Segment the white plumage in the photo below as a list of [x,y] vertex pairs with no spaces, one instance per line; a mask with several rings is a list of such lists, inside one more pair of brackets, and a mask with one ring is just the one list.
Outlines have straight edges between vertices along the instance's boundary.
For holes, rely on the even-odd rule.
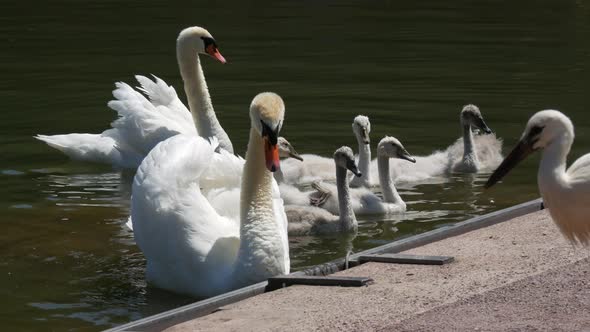
[[286,216],[276,183],[265,165],[265,140],[261,123],[277,133],[283,118],[284,106],[280,97],[271,93],[265,93],[257,96],[252,102],[251,111],[252,125],[246,161],[225,151],[215,152],[215,145],[196,135],[177,135],[157,145],[148,155],[139,167],[133,183],[132,204],[132,220],[135,239],[147,259],[146,279],[158,287],[198,297],[208,297],[263,280],[274,275],[289,273],[289,263]]
[[570,119],[559,111],[551,110],[544,110],[533,115],[529,120],[520,141],[490,177],[485,187],[490,187],[501,179],[515,166],[528,155],[537,150],[543,150],[537,177],[539,189],[545,206],[562,233],[573,243],[578,243],[588,246],[590,241],[590,153],[578,158],[566,171],[566,160],[574,139],[574,128]]
[[[217,137],[222,148],[234,152],[231,142],[215,116],[198,54],[209,54],[221,62],[226,62],[219,53],[212,37],[204,28],[192,27],[184,30],[179,34],[177,45],[177,55],[180,71],[190,107],[190,112],[178,97],[174,88],[155,76],[153,81],[146,77],[138,75],[136,79],[141,84],[137,91],[127,84],[122,82],[116,83],[116,88],[113,92],[114,99],[107,105],[117,113],[118,118],[110,124],[112,128],[96,134],[37,135],[36,138],[61,151],[73,159],[77,160],[110,164],[118,168],[136,168],[151,149],[161,141],[178,134],[197,134],[197,127],[202,137]],[[138,91],[143,92],[148,98]],[[209,40],[207,46],[205,40]]]

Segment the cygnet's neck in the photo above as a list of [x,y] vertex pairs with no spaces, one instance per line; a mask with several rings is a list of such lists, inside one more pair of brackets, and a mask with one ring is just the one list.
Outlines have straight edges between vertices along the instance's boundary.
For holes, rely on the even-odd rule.
[[473,166],[477,166],[478,162],[477,156],[474,145],[473,136],[471,129],[470,124],[466,123],[462,123],[463,131],[463,140],[464,148],[463,161],[464,163],[473,164]]
[[378,165],[379,180],[383,196],[384,202],[389,203],[397,204],[405,206],[405,202],[401,198],[396,189],[392,178],[391,177],[389,165],[389,157],[385,156],[379,155],[377,159]]
[[235,269],[236,277],[241,278],[244,284],[264,279],[270,276],[283,273],[285,257],[289,254],[284,249],[283,240],[276,221],[273,209],[272,184],[273,178],[265,165],[264,141],[256,130],[251,129],[243,172],[241,192],[240,227],[240,244]]
[[284,173],[282,172],[282,168],[278,167],[280,168],[274,172],[273,175],[275,179],[279,184],[284,182]]
[[357,139],[359,151],[359,156],[358,167],[361,174],[361,178],[355,175],[354,174],[349,186],[355,187],[359,187],[363,186],[366,187],[370,187],[370,167],[371,155],[370,144],[365,144],[362,137],[357,136]]
[[221,126],[214,111],[198,53],[195,47],[196,43],[192,37],[186,37],[178,40],[177,45],[177,59],[180,70],[181,76],[184,82],[184,88],[195,125],[200,136],[206,138],[214,136],[218,139],[220,147],[233,154],[233,147],[228,136]]
[[338,194],[339,208],[339,214],[341,231],[345,232],[350,231],[355,231],[359,228],[357,222],[352,206],[347,176],[347,169],[336,165],[336,181]]

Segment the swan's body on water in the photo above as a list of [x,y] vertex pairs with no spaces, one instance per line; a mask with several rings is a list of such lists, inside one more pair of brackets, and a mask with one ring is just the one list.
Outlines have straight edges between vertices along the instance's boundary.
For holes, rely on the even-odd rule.
[[[389,171],[389,164],[390,158],[396,158],[415,163],[415,159],[408,153],[399,140],[393,137],[384,137],[377,146],[379,182],[383,196],[383,200],[368,188],[355,188],[350,190],[350,197],[353,210],[356,215],[360,215],[381,214],[385,215],[402,213],[406,211],[406,204],[396,190],[393,180]],[[328,196],[318,206],[335,214],[339,212],[339,202],[336,194],[341,189],[332,184],[323,183],[317,187],[322,194]]]
[[73,159],[77,160],[110,164],[118,168],[137,168],[149,151],[158,143],[177,134],[199,134],[204,137],[216,137],[221,148],[233,153],[233,147],[229,138],[218,121],[213,108],[198,54],[207,54],[225,64],[225,60],[219,52],[215,41],[208,31],[199,27],[192,27],[183,30],[179,35],[177,42],[177,58],[190,110],[182,103],[173,87],[169,86],[161,79],[154,77],[154,81],[144,76],[135,76],[141,86],[137,91],[124,82],[116,83],[116,89],[112,92],[115,99],[109,102],[108,106],[117,112],[118,118],[111,124],[112,128],[96,134],[37,135],[36,138],[61,151]]
[[[290,184],[307,184],[315,181],[326,180],[332,181],[335,180],[335,168],[333,159],[313,154],[302,154],[303,162],[291,159],[288,159],[282,162],[283,183]],[[370,131],[370,124],[369,120],[366,116],[358,115],[354,120],[352,125],[353,131],[358,143],[359,149],[359,168],[363,176],[357,180],[353,174],[351,186],[357,186],[362,185],[368,181],[369,175],[365,176],[362,170],[365,169],[370,173],[369,167],[370,157],[369,135]]]
[[[395,182],[417,182],[437,177],[442,177],[454,172],[462,172],[467,173],[492,171],[502,160],[501,150],[503,142],[495,136],[485,122],[478,107],[470,104],[463,107],[460,116],[460,120],[462,131],[462,136],[444,150],[438,150],[427,156],[415,156],[416,164],[409,164],[401,160],[391,159],[390,170]],[[378,167],[377,160],[372,160],[371,165],[371,171],[376,174]],[[473,135],[473,129],[477,129],[486,135]]]
[[[278,95],[271,93],[262,93],[255,97],[250,107],[251,128],[246,161],[225,151],[215,152],[216,146],[203,138],[193,135],[177,135],[157,145],[144,160],[138,170],[134,180],[131,206],[134,238],[147,259],[146,279],[151,283],[160,288],[197,297],[213,296],[266,279],[271,276],[289,273],[289,261],[286,218],[282,201],[271,173],[279,167],[277,144],[278,134],[284,115],[284,104]],[[239,190],[239,200],[226,200],[213,205],[207,197]]]
[[543,150],[537,176],[538,186],[545,206],[562,233],[573,243],[578,243],[586,246],[590,245],[590,154],[586,154],[579,158],[566,170],[566,160],[574,139],[574,128],[570,119],[559,111],[553,110],[544,110],[533,115],[529,120],[519,142],[490,177],[486,185],[487,189],[499,181],[516,165],[534,151]]
[[312,235],[329,234],[343,232],[356,232],[358,228],[358,224],[356,218],[352,209],[347,174],[347,169],[355,174],[360,176],[352,151],[349,147],[343,146],[334,152],[334,158],[336,177],[338,187],[339,215],[335,215],[323,209],[307,205],[286,205],[285,210],[288,221],[288,233],[293,236],[304,235]]

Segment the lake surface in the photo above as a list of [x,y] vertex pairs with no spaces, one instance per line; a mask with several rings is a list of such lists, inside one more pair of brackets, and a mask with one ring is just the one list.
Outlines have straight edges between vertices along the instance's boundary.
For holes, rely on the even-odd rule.
[[[122,174],[106,166],[77,163],[31,137],[38,133],[102,132],[116,116],[106,105],[116,80],[133,83],[133,74],[156,74],[183,94],[174,52],[177,33],[186,26],[200,25],[212,32],[229,63],[225,66],[204,58],[202,62],[218,117],[232,139],[237,152],[244,154],[249,126],[248,105],[255,93],[271,90],[282,95],[288,108],[283,133],[300,152],[330,155],[343,143],[357,149],[350,125],[355,114],[370,116],[374,144],[385,135],[395,135],[413,155],[426,155],[450,145],[460,135],[459,112],[464,103],[478,104],[489,126],[504,140],[506,152],[516,141],[530,116],[541,109],[556,108],[572,117],[577,134],[570,160],[590,150],[588,102],[590,43],[590,7],[582,1],[387,1],[326,1],[192,2],[169,1],[159,6],[137,1],[57,1],[4,2],[0,17],[0,35],[2,39],[0,94],[0,212],[0,322],[12,331],[97,331],[194,301],[148,287],[144,279],[145,261],[124,224],[129,214],[131,174]],[[491,191],[481,190],[487,175],[457,175],[428,183],[402,185],[400,191],[410,210],[406,216],[390,219],[362,219],[358,236],[291,238],[291,256],[294,270],[343,256],[349,250],[357,251],[536,198],[536,171],[538,154],[524,163]]]

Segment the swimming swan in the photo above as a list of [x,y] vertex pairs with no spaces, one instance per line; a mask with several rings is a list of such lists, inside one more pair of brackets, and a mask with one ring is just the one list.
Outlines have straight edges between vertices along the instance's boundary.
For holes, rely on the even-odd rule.
[[[394,214],[406,212],[406,204],[402,199],[396,189],[389,170],[389,164],[390,158],[396,158],[415,163],[415,159],[408,153],[399,140],[393,137],[385,136],[379,143],[377,149],[377,156],[379,179],[383,200],[379,197],[368,188],[357,188],[350,190],[350,196],[353,210],[356,215],[381,214]],[[315,183],[314,186],[320,193],[320,198],[315,199],[319,207],[323,208],[332,213],[338,213],[338,200],[334,193],[340,189],[331,184],[321,183],[322,184]]]
[[[485,122],[478,107],[474,105],[471,104],[464,106],[461,112],[460,119],[463,131],[463,154],[460,161],[455,162],[455,158],[451,152],[450,155],[450,159],[454,162],[451,168],[452,172],[469,173],[477,173],[482,168],[478,149],[480,147],[475,144],[472,129],[478,129],[482,131],[486,134],[492,134],[492,132]],[[498,153],[500,156],[500,161],[502,156]]]
[[488,189],[504,177],[507,173],[530,154],[539,150],[543,150],[537,175],[538,186],[545,206],[562,233],[574,244],[590,245],[590,221],[588,217],[590,213],[590,154],[586,154],[578,158],[566,171],[566,160],[574,139],[574,128],[570,119],[561,112],[554,110],[544,110],[535,114],[530,118],[518,143],[489,178],[485,186]]
[[288,221],[288,234],[293,236],[327,234],[342,232],[356,232],[358,228],[357,220],[352,209],[348,186],[347,169],[357,175],[361,175],[358,170],[352,150],[348,147],[344,146],[335,151],[334,156],[334,162],[336,166],[336,181],[338,185],[339,216],[336,216],[323,209],[311,206],[293,205],[286,205],[285,210]]
[[[301,162],[290,159],[285,160],[281,164],[284,179],[283,183],[290,184],[302,184],[309,183],[320,180],[335,180],[335,171],[333,159],[313,154],[303,154],[302,157],[305,161]],[[365,183],[365,174],[361,172],[366,168],[368,171],[368,165],[370,161],[370,148],[369,143],[370,123],[366,116],[358,115],[354,120],[352,125],[353,131],[359,146],[359,169],[364,178],[358,180],[352,179],[357,186],[359,181]]]
[[[485,122],[478,107],[470,104],[463,107],[460,116],[460,121],[462,130],[462,136],[444,150],[438,150],[427,156],[415,156],[416,163],[411,165],[403,161],[394,159],[390,164],[390,171],[395,182],[416,182],[435,177],[445,176],[453,172],[483,172],[493,170],[502,160],[501,150],[503,142],[495,136]],[[371,165],[371,171],[376,172],[378,168],[377,160],[372,160]],[[473,135],[472,129],[478,129],[487,135]]]
[[[134,236],[147,261],[146,277],[149,282],[160,288],[197,297],[209,297],[264,280],[271,276],[289,273],[289,259],[286,215],[271,172],[279,168],[277,140],[284,116],[284,105],[282,99],[274,93],[261,93],[254,98],[250,107],[251,130],[245,161],[225,151],[214,153],[215,147],[203,138],[193,135],[177,135],[157,145],[148,155],[140,166],[134,179],[131,206]],[[232,218],[222,216],[206,197],[206,192],[220,189],[231,190],[236,187],[240,188],[239,215]],[[223,179],[224,175],[241,181],[237,184]],[[240,172],[243,163],[243,177]]]
[[177,41],[177,59],[189,105],[190,112],[178,97],[173,87],[169,86],[161,79],[155,77],[155,82],[144,76],[135,76],[141,86],[139,90],[149,97],[149,101],[144,95],[125,83],[116,83],[116,89],[112,92],[115,99],[109,102],[108,106],[117,112],[119,118],[111,124],[112,128],[98,134],[37,135],[36,138],[61,151],[73,159],[78,160],[111,164],[119,168],[137,168],[149,151],[158,143],[177,134],[199,134],[204,137],[216,137],[221,148],[233,153],[233,147],[229,138],[219,123],[213,108],[198,54],[207,54],[222,63],[227,62],[219,52],[215,41],[208,31],[199,27],[191,27],[183,30],[179,35]]

